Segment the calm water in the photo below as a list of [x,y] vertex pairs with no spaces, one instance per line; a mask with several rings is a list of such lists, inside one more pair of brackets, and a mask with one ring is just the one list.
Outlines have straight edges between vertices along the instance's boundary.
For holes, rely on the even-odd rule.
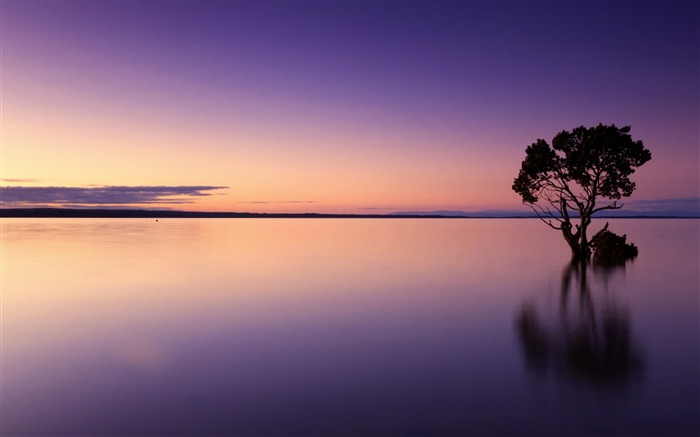
[[640,249],[640,256],[622,269],[577,271],[567,267],[568,252],[561,237],[537,220],[185,219],[2,219],[2,435],[679,435],[700,434],[699,220],[611,220],[611,230],[627,235]]

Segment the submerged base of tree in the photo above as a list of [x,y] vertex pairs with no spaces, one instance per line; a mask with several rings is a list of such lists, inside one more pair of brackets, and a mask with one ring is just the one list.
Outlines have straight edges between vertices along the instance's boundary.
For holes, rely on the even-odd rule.
[[593,253],[593,261],[595,264],[612,265],[624,264],[626,261],[634,259],[638,254],[638,248],[632,243],[626,243],[626,234],[620,236],[609,230],[607,222],[605,227],[593,236],[589,244]]

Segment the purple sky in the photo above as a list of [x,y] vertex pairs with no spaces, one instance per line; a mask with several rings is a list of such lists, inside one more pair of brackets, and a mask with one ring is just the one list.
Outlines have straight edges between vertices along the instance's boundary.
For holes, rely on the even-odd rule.
[[373,1],[189,2],[22,2],[2,1],[3,181],[4,186],[225,186],[217,195],[197,197],[186,209],[339,212],[448,209],[520,208],[519,197],[509,189],[528,145],[540,137],[550,140],[558,131],[599,124],[631,125],[633,139],[642,139],[654,158],[633,177],[639,187],[632,199],[650,201],[699,197],[699,186],[700,8],[697,1],[605,2],[523,1],[383,2]]

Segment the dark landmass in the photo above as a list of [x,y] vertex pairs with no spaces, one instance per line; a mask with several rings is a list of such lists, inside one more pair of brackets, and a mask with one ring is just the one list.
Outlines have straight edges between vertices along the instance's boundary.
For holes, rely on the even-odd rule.
[[310,213],[259,213],[237,212],[204,212],[161,210],[131,209],[80,209],[58,208],[14,208],[10,209],[0,209],[0,217],[5,218],[133,218],[460,218],[455,216],[427,215],[404,215],[400,216],[363,214],[332,214]]
[[415,216],[436,215],[446,217],[459,217],[482,218],[522,218],[537,217],[533,212],[529,211],[507,210],[488,210],[468,212],[466,211],[440,210],[435,211],[415,211],[395,212],[387,214],[395,217],[410,216]]
[[[205,212],[162,210],[132,209],[108,209],[96,208],[92,209],[68,208],[0,208],[0,218],[385,218],[486,218],[538,218],[534,213],[525,211],[506,211],[502,210],[470,212],[460,211],[400,212],[385,214],[334,214],[312,213],[259,213],[237,212]],[[629,211],[624,213],[617,212],[593,217],[596,218],[700,218],[700,213],[684,211],[650,212]]]
[[[418,211],[396,212],[388,214],[396,217],[407,216],[436,215],[446,217],[492,218],[537,218],[537,215],[532,211],[504,210],[486,210],[469,212],[465,211],[440,210],[424,212]],[[607,210],[600,214],[594,214],[592,218],[700,218],[700,212],[696,211],[669,210],[665,211],[612,210]],[[571,212],[570,217],[578,217],[578,214]]]

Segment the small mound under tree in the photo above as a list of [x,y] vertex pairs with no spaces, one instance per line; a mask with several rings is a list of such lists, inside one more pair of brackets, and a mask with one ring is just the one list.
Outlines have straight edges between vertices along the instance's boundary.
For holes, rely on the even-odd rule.
[[570,247],[573,261],[587,259],[590,255],[590,242],[586,233],[593,214],[603,210],[615,210],[623,207],[617,200],[631,195],[635,188],[635,183],[629,179],[636,169],[651,159],[651,154],[641,141],[632,139],[629,125],[621,128],[601,124],[590,128],[582,126],[569,131],[562,131],[553,138],[551,145],[541,138],[526,148],[526,157],[522,163],[518,176],[514,181],[512,189],[521,196],[523,203],[531,207],[542,221],[554,229],[559,230]]
[[605,227],[596,233],[590,240],[589,245],[592,249],[594,263],[600,265],[609,266],[622,265],[627,261],[635,258],[638,254],[638,249],[635,244],[626,242],[627,235],[620,236],[608,230],[609,223],[606,223]]

